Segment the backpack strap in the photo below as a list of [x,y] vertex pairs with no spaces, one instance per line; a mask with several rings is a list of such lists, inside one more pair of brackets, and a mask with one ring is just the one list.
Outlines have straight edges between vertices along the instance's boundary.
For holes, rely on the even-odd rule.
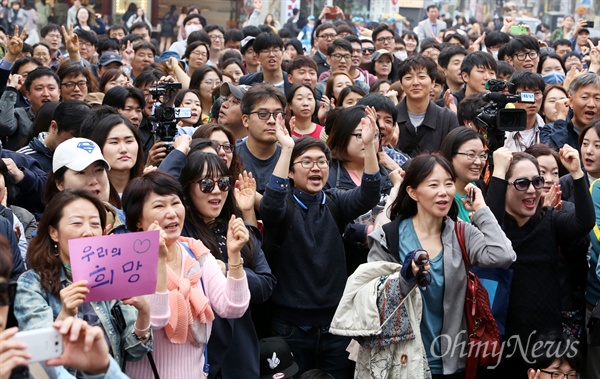
[[401,219],[397,218],[392,221],[388,223],[383,225],[382,228],[385,234],[386,241],[388,253],[399,261],[400,261],[399,256],[399,225]]
[[461,249],[463,259],[467,273],[471,268],[472,267],[469,256],[468,256],[466,247],[465,238],[465,223],[461,221],[457,221],[454,228],[455,232],[459,245]]

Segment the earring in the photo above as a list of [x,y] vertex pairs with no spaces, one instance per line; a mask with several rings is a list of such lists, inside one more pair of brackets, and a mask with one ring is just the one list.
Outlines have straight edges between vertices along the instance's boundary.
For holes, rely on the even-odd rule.
[[58,248],[57,244],[54,244],[54,247],[55,251],[54,256],[57,257],[59,256]]

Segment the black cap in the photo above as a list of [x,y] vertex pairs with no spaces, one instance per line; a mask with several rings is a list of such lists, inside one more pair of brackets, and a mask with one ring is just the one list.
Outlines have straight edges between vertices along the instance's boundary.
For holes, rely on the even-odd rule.
[[260,349],[260,379],[279,379],[290,378],[298,372],[299,368],[288,345],[282,337],[272,337],[270,338],[266,338],[259,341]]

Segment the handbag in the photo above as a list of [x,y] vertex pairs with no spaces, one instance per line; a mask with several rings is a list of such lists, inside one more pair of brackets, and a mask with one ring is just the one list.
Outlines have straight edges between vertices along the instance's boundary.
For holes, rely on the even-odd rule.
[[472,266],[466,249],[465,238],[465,227],[464,222],[458,221],[455,225],[455,233],[462,252],[463,261],[467,275],[467,287],[465,301],[465,315],[467,327],[468,345],[465,371],[466,370],[465,379],[475,379],[479,366],[495,366],[498,362],[501,353],[500,334],[490,306],[488,292],[474,273],[470,272]]

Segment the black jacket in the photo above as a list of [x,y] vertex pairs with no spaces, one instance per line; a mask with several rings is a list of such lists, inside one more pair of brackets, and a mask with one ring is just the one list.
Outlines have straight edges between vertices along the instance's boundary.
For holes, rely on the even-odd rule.
[[327,71],[331,69],[329,65],[319,52],[310,57],[317,63],[318,69],[317,77],[320,77],[322,73]]
[[400,134],[399,142],[397,147],[402,151],[413,157],[423,152],[434,152],[439,150],[443,139],[451,130],[459,126],[456,114],[448,109],[440,107],[430,101],[429,105],[426,111],[424,121],[416,131],[409,117],[405,98],[397,104],[398,114],[398,123]]

